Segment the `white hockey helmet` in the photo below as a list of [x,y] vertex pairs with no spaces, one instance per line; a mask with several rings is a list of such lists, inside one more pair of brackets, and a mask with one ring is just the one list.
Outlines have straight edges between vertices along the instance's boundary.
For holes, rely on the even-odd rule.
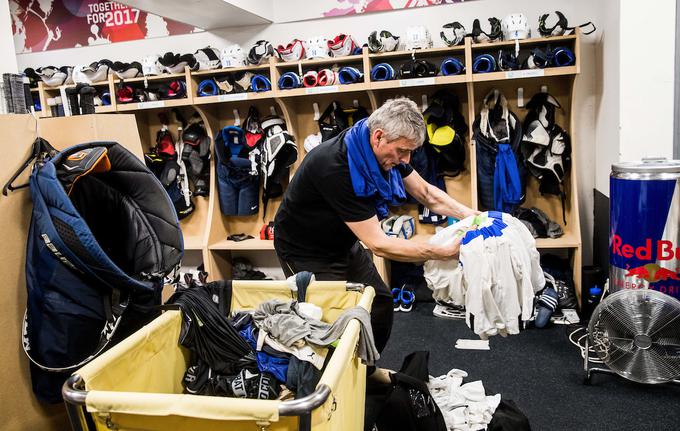
[[243,50],[240,45],[234,44],[222,49],[221,54],[221,63],[223,68],[241,67],[246,65],[246,59]]
[[429,30],[424,26],[421,25],[417,26],[413,26],[407,27],[406,34],[406,39],[405,46],[406,50],[420,49],[431,48],[433,44]]
[[143,58],[142,62],[142,71],[144,76],[152,76],[159,75],[163,73],[163,66],[158,62],[160,56],[156,54],[154,55],[149,55]]
[[303,41],[305,56],[307,59],[322,58],[328,58],[329,56],[328,40],[324,37],[318,36]]
[[504,40],[512,40],[525,39],[529,38],[531,34],[527,18],[523,13],[515,13],[507,15],[502,21],[501,24]]
[[221,68],[220,53],[216,48],[208,47],[197,50],[194,54],[194,57],[198,63],[198,70],[209,70]]
[[284,47],[283,45],[279,45],[276,49],[279,55],[285,62],[298,61],[304,58],[305,53],[305,49],[302,41],[298,39],[294,39],[294,40]]

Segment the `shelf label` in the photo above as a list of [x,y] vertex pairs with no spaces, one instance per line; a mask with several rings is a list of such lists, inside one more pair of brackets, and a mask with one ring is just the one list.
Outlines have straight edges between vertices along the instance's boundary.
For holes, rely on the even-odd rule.
[[338,87],[339,86],[336,85],[332,86],[321,86],[306,88],[305,94],[314,94],[333,93],[338,91]]
[[405,79],[399,80],[400,87],[422,86],[425,85],[435,85],[435,77],[427,77],[425,78],[419,78]]
[[531,77],[540,77],[544,76],[544,69],[529,69],[525,70],[507,71],[506,74],[506,79],[526,78]]
[[218,97],[218,101],[220,102],[237,101],[247,100],[248,96],[247,93],[237,93],[233,94],[229,94],[219,95]]
[[164,101],[151,101],[147,102],[141,102],[137,104],[137,108],[140,109],[146,109],[161,108],[165,106],[165,105]]

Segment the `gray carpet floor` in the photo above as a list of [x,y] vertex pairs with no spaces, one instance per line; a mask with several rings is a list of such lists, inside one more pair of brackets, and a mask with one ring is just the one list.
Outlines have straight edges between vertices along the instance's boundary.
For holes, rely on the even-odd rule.
[[477,339],[463,320],[448,320],[432,316],[433,303],[420,303],[409,313],[396,312],[391,338],[378,365],[398,371],[406,354],[419,350],[428,350],[430,354],[429,373],[437,377],[453,368],[463,369],[469,373],[468,381],[482,380],[488,394],[499,393],[506,399],[512,399],[529,419],[533,430],[599,430],[680,430],[680,384],[645,385],[632,382],[617,376],[595,374],[590,385],[584,385],[583,365],[579,349],[568,342],[566,326],[556,325],[542,329],[528,329],[517,335],[504,338],[497,336],[490,339],[491,351],[459,350],[454,347],[457,339]]

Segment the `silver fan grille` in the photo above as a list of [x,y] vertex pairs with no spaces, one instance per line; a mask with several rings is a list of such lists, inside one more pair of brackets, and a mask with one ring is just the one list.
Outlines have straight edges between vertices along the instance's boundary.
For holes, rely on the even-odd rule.
[[664,383],[680,377],[680,301],[670,296],[654,290],[642,289],[638,290],[622,290],[612,294],[603,300],[594,311],[589,324],[589,333],[590,341],[598,356],[607,366],[618,374],[630,380],[642,383]]

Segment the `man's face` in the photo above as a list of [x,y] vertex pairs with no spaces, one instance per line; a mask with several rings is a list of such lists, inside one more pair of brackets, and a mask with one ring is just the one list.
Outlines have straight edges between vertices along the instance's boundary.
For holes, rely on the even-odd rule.
[[377,160],[381,168],[385,171],[389,170],[401,163],[410,163],[411,153],[419,147],[414,141],[401,137],[392,141],[388,141],[382,129],[377,129],[371,133],[371,145]]

